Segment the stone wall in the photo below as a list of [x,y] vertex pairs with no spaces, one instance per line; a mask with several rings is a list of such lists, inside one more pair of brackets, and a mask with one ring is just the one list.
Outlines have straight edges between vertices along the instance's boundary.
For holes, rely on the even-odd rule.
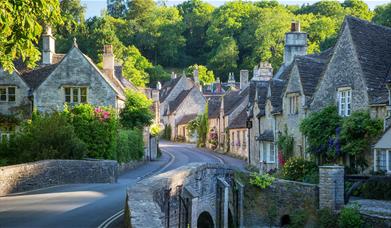
[[314,224],[316,217],[316,213],[318,206],[318,187],[315,185],[298,182],[283,180],[276,180],[271,186],[265,189],[261,189],[250,185],[246,185],[244,193],[244,227],[254,227],[281,226],[283,218],[291,218],[297,213],[304,212],[308,217],[308,224]]
[[46,187],[63,184],[86,183],[114,183],[117,181],[118,173],[118,164],[116,161],[108,160],[98,160],[94,161],[80,160],[43,160],[45,161],[40,161],[16,165],[0,167],[0,196],[4,196],[8,194],[26,191]]

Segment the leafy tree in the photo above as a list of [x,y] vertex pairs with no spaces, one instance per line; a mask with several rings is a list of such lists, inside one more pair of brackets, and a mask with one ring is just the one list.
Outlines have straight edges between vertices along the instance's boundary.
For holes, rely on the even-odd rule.
[[156,6],[156,4],[154,0],[129,0],[128,3],[127,19],[140,20],[144,20],[147,15],[153,11]]
[[364,1],[360,0],[345,0],[342,5],[344,6],[347,11],[347,14],[367,20],[371,20],[373,16],[373,12],[370,10],[368,6]]
[[198,69],[198,75],[201,85],[207,85],[215,81],[214,75],[213,71],[207,69],[207,67],[200,65],[194,64],[196,65],[189,66],[186,71],[186,75],[192,77],[195,69]]
[[384,5],[376,7],[375,12],[375,16],[373,17],[373,21],[378,24],[386,26],[391,27],[391,3],[389,3]]
[[40,58],[40,53],[37,46],[40,36],[43,30],[41,25],[45,24],[53,26],[62,22],[60,14],[60,5],[58,0],[21,0],[17,1],[13,0],[2,0],[0,3],[0,64],[5,70],[12,71],[14,68],[13,61],[20,58],[29,65],[27,66],[33,67]]
[[123,68],[124,76],[131,81],[134,85],[138,86],[143,87],[149,82],[149,76],[146,70],[152,67],[152,64],[143,56],[141,54],[138,49],[134,46],[129,46],[124,54],[124,59]]
[[127,128],[141,128],[150,124],[152,120],[153,115],[150,109],[152,102],[151,100],[147,98],[144,94],[136,91],[128,90],[126,96],[125,108],[120,112],[120,120],[123,126]]
[[199,147],[204,147],[206,146],[207,138],[208,130],[209,132],[208,125],[208,105],[206,102],[204,113],[198,116],[197,118],[199,125],[198,123],[197,130],[197,136],[198,134],[197,145]]
[[343,17],[344,13],[344,9],[340,3],[338,1],[334,0],[323,0],[311,5],[307,5],[301,8],[298,12],[300,14],[307,14],[312,13],[316,15],[321,15],[331,17]]
[[149,75],[149,82],[148,86],[152,88],[156,88],[156,85],[158,81],[162,84],[165,82],[170,80],[170,74],[164,70],[164,68],[160,65],[156,65],[158,66],[153,66],[153,67],[146,70]]
[[206,32],[211,21],[212,15],[214,9],[211,5],[200,0],[188,0],[179,5],[178,6],[179,11],[182,17],[183,17],[184,29],[183,35],[186,37],[186,43],[184,49],[186,55],[191,57],[190,61],[194,62],[198,62],[206,64],[206,53],[208,53],[208,48],[206,36]]
[[235,40],[231,37],[227,37],[222,39],[221,42],[217,49],[212,54],[209,60],[209,63],[208,68],[210,68],[214,69],[217,73],[223,80],[227,80],[228,76],[228,72],[235,71],[237,67],[237,63],[239,56],[238,57],[239,52],[237,44]]
[[116,18],[121,18],[125,16],[127,11],[126,6],[126,1],[124,0],[109,0],[107,6],[108,14],[113,17]]

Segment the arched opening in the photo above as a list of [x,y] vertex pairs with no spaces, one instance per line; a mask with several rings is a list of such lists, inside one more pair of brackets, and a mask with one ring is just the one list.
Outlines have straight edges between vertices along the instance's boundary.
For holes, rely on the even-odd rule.
[[280,222],[280,226],[282,227],[286,226],[285,227],[289,225],[291,221],[290,220],[290,216],[288,215],[284,215],[283,217],[282,215]]
[[197,228],[214,228],[213,218],[211,216],[208,212],[204,211],[199,216],[197,220]]
[[233,217],[231,210],[229,208],[228,213],[228,227],[231,228],[236,228]]

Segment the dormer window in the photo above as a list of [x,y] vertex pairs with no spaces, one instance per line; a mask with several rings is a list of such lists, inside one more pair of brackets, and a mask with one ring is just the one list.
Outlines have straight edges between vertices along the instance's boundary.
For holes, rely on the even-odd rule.
[[87,88],[85,87],[64,87],[64,92],[65,102],[68,103],[72,104],[83,103],[87,103]]
[[0,102],[15,102],[16,96],[16,88],[12,86],[1,86],[0,89]]
[[299,97],[297,94],[291,94],[293,95],[288,95],[289,103],[289,114],[293,115],[298,113]]
[[339,89],[338,90],[338,111],[340,116],[350,116],[351,112],[351,105],[352,93],[351,88],[341,88]]

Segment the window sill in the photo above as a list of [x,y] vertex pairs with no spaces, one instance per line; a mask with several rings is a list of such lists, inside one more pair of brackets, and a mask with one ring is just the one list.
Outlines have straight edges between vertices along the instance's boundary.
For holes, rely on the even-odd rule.
[[16,101],[0,101],[0,105],[2,104],[6,105],[4,104],[16,104]]

